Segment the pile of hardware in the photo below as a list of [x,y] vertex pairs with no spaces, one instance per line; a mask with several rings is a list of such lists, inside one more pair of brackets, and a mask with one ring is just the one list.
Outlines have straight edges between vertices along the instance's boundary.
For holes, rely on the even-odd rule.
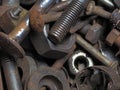
[[120,56],[120,12],[120,0],[0,0],[0,62],[0,90],[120,90],[120,68],[119,64]]

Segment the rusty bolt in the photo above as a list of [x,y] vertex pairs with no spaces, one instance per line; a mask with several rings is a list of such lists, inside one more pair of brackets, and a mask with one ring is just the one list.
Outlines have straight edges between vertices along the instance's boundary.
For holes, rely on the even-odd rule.
[[110,20],[113,24],[115,28],[120,29],[120,11],[117,9],[116,9],[111,13],[106,11],[100,7],[95,5],[95,2],[93,1],[91,1],[88,6],[87,9],[86,14],[88,15],[95,14],[102,17]]
[[96,6],[94,1],[91,1],[88,5],[87,9],[86,10],[86,14],[88,15],[95,14],[105,18],[109,19],[111,15],[112,14],[108,12],[103,9],[101,8],[103,7]]
[[[25,53],[23,49],[22,48],[18,43],[21,43],[23,40],[28,34],[30,30],[29,21],[29,15],[27,12],[27,14],[16,28],[11,32],[10,33],[9,35],[3,34],[5,33],[0,32],[0,45],[6,52],[15,57],[23,57]],[[38,4],[40,4],[40,8],[37,9],[37,10],[41,8],[42,10],[46,9],[50,6],[54,4],[53,3],[56,1],[51,1],[51,0],[46,2],[46,0],[43,1]],[[36,5],[32,8],[33,10],[35,6],[36,8]],[[41,5],[42,5],[44,4],[44,5],[42,8]]]
[[22,84],[20,78],[16,63],[14,59],[12,58],[14,57],[8,57],[4,55],[5,56],[2,55],[0,59],[1,59],[1,62],[5,76],[6,82],[7,82],[7,86],[9,90],[23,90]]
[[100,52],[87,42],[79,35],[77,35],[77,43],[81,46],[86,50],[98,60],[107,66],[114,68],[116,68],[118,66],[118,62],[116,61],[112,61],[103,56]]
[[90,0],[73,0],[65,11],[53,26],[50,31],[48,37],[53,43],[57,44],[61,42],[69,31],[72,25],[78,17],[81,12],[85,9],[89,1]]

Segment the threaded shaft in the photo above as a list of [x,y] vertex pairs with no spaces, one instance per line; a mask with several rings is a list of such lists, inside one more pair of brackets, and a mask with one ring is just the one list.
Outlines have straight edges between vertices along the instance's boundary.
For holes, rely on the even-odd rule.
[[84,9],[87,5],[89,0],[73,0],[65,11],[57,21],[53,27],[52,27],[50,32],[48,36],[48,37],[52,42],[56,44],[62,41],[66,35],[69,31],[72,25],[78,17],[82,11],[83,9],[84,11]]
[[22,83],[21,83],[18,71],[17,66],[15,60],[9,57],[0,57],[1,61],[1,65],[2,65],[5,76],[5,78],[7,82],[7,86],[9,90],[23,90],[22,87]]

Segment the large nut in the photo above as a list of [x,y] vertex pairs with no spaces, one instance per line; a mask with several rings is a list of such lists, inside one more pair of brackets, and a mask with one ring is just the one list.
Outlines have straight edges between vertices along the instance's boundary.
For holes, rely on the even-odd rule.
[[40,54],[42,56],[47,57],[45,58],[57,59],[61,58],[68,54],[72,49],[74,47],[75,41],[75,35],[72,35],[68,38],[67,38],[61,43],[57,45],[55,45],[47,38],[48,32],[47,31],[48,29],[46,25],[43,30],[43,31],[38,33],[38,32],[31,33],[32,35],[31,34],[31,39],[32,43],[38,54]]

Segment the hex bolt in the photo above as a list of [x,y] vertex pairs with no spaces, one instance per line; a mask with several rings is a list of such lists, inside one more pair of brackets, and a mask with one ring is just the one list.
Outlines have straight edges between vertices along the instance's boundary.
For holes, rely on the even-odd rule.
[[79,15],[87,6],[89,2],[89,0],[73,0],[65,11],[53,26],[50,31],[48,37],[53,43],[57,44],[61,42],[67,34],[69,31],[72,25],[79,16]]
[[12,8],[14,9],[10,10],[10,14],[13,19],[19,19],[20,13],[22,12],[23,8],[19,7],[15,7],[17,8]]
[[120,29],[120,21],[119,23],[120,19],[120,13],[119,9],[116,9],[111,13],[107,11],[105,11],[105,10],[98,6],[96,6],[94,1],[91,1],[88,6],[87,9],[86,14],[88,15],[95,14],[104,18],[108,19],[113,23],[114,27],[117,27],[115,28]]
[[17,66],[13,58],[5,57],[1,57],[1,62],[5,76],[6,81],[8,89],[11,90],[23,90],[22,84],[20,80],[20,77],[18,71]]
[[[23,51],[22,47],[18,44],[21,43],[26,36],[27,36],[30,31],[29,20],[29,15],[27,12],[27,14],[23,19],[19,25],[8,35],[4,34],[5,33],[0,32],[0,40],[1,38],[0,43],[0,45],[6,52],[15,57],[23,57],[25,54],[24,49]],[[40,8],[37,8],[37,10],[41,8],[41,13],[42,12],[44,12],[42,11],[48,8],[52,5],[54,5],[52,4],[56,1],[52,0],[48,1],[49,0],[45,0],[39,3],[40,7]],[[35,6],[36,8],[38,6],[38,3],[37,2],[34,7],[33,5],[33,7],[32,10]],[[36,5],[37,4],[37,5],[37,6]]]
[[91,45],[86,41],[79,35],[76,35],[77,39],[77,43],[87,51],[92,55],[98,60],[107,66],[111,67],[112,68],[116,68],[118,66],[118,62],[116,61],[112,61],[103,56],[100,52]]

